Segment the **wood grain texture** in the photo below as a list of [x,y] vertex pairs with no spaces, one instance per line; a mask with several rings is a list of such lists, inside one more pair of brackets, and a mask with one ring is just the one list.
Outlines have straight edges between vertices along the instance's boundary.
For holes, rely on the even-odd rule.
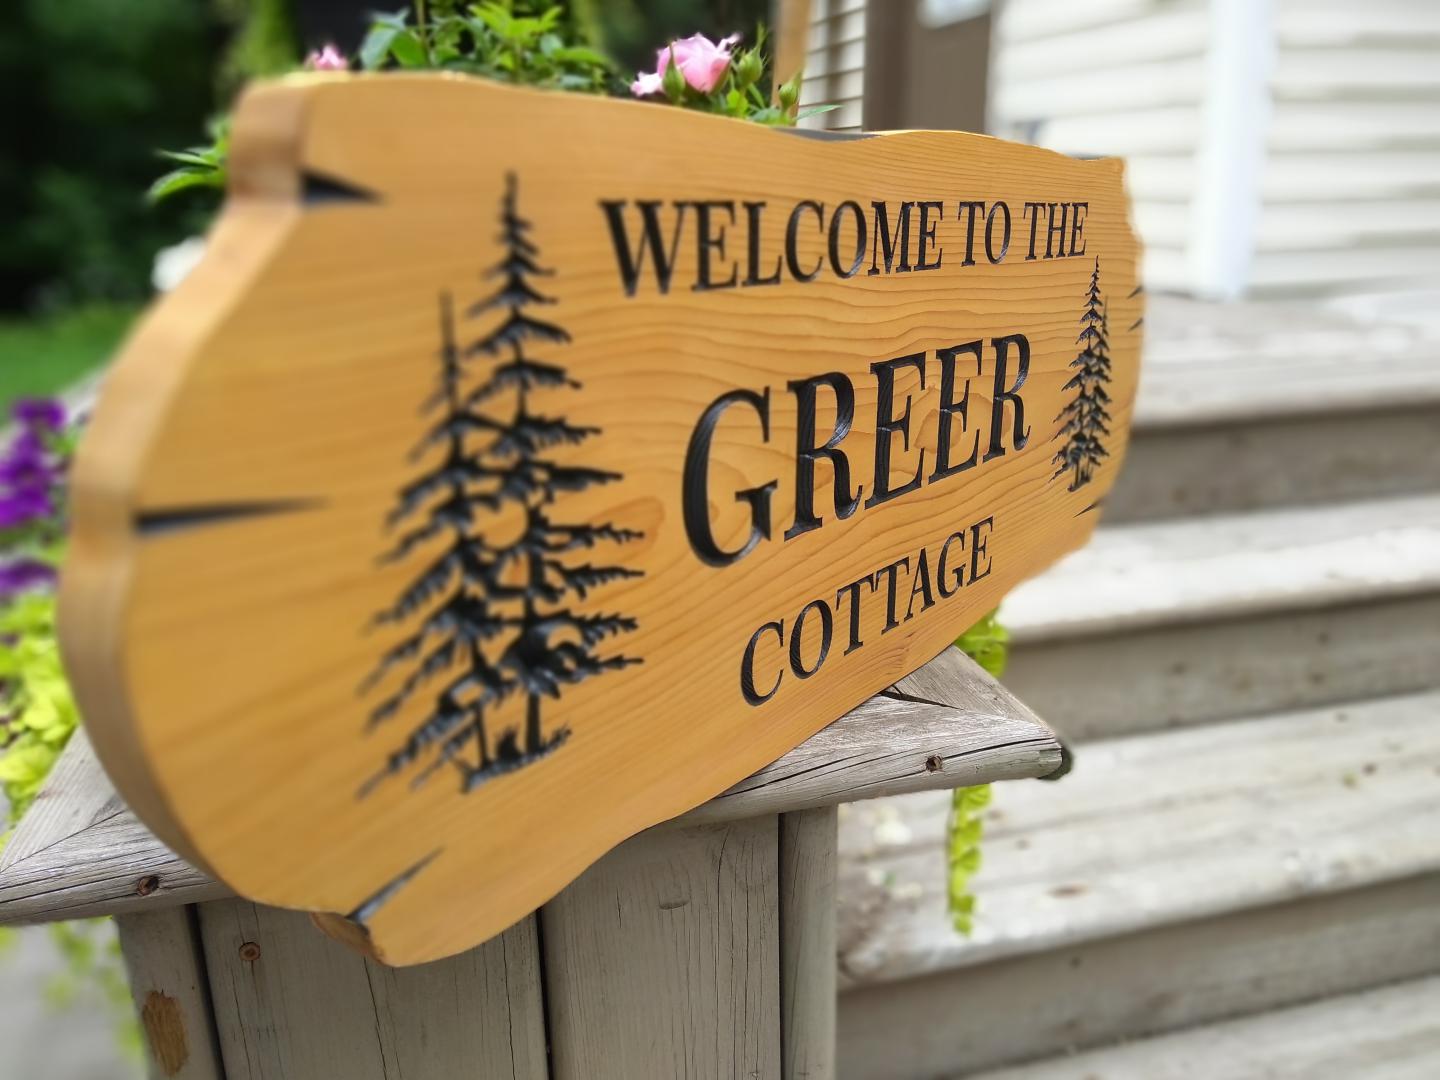
[[1396,984],[1139,1041],[970,1076],[969,1080],[1073,1080],[1080,1076],[1096,1080],[1193,1080],[1200,1062],[1205,1075],[1240,1080],[1433,1080],[1440,1057],[1440,980],[1440,976]]
[[230,890],[178,858],[139,821],[120,798],[97,761],[84,727],[75,732],[37,799],[0,855],[0,924],[69,919],[174,906],[230,895]]
[[547,1010],[551,1019],[553,1080],[632,1080],[636,1077],[777,1077],[781,1075],[778,820],[771,815],[734,823],[662,828],[632,839],[602,859],[542,909]]
[[[688,823],[716,822],[913,791],[1044,775],[1059,765],[1060,749],[1053,733],[1018,700],[960,652],[952,647],[897,685],[918,691],[906,697],[878,696],[833,723],[755,775],[681,817]],[[46,790],[44,814],[27,814],[7,850],[0,876],[0,925],[110,914],[231,896],[228,888],[174,854],[125,808],[103,773],[95,767],[82,732],[67,749]],[[84,812],[86,805],[107,810]],[[136,890],[145,881],[148,893]]]
[[[175,851],[257,902],[353,916],[374,955],[406,964],[452,954],[516,921],[621,840],[717,795],[921,664],[1026,576],[1086,540],[1122,460],[1137,382],[1141,307],[1120,162],[1083,161],[961,133],[910,132],[835,142],[639,103],[517,90],[454,76],[310,76],[282,80],[249,93],[236,114],[230,198],[202,265],[143,320],[106,384],[77,463],[74,540],[62,590],[67,664],[100,754],[131,807]],[[1104,308],[1110,344],[1106,454],[1091,473],[1056,467],[1084,315]],[[796,454],[809,438],[800,382],[834,376],[854,393],[851,426],[830,383],[814,383],[814,442],[838,430],[862,502],[842,513],[829,461],[816,463],[818,528],[802,528]],[[660,287],[650,258],[629,295],[603,202],[621,202],[631,256],[640,234],[639,200],[660,200],[660,234],[681,229],[674,283]],[[1081,255],[1046,258],[1052,234],[1028,232],[1024,201],[1087,205]],[[969,266],[962,200],[1014,205],[1009,256],[989,264],[980,220]],[[763,271],[783,269],[770,287],[703,287],[707,258],[718,282],[747,271],[747,201],[771,208],[755,236]],[[688,483],[691,508],[728,553],[756,529],[770,536],[734,565],[708,565],[681,508]],[[685,468],[706,412],[731,391],[756,395],[718,417],[708,464]],[[701,206],[719,201],[730,252],[697,244]],[[758,691],[779,678],[773,697],[747,703],[742,670],[753,638]],[[937,476],[943,421],[951,467],[977,452],[974,469]],[[786,221],[797,221],[797,275],[784,273]],[[886,272],[876,202],[887,210],[895,268]],[[767,491],[772,521],[762,528],[744,491]],[[462,423],[508,432],[476,451]],[[923,201],[933,201],[934,245],[921,252]],[[450,589],[487,609],[434,607]],[[951,409],[941,405],[945,349],[952,359]],[[846,277],[858,229],[865,256]]]
[[1077,1046],[1104,1045],[1440,972],[1440,876],[1432,874],[1309,900],[1252,909],[1217,918],[1182,923],[900,982],[877,985],[841,994],[838,1025],[841,1080],[932,1080],[1059,1054]]
[[783,1080],[833,1080],[835,1073],[837,977],[836,956],[838,809],[829,807],[780,815],[779,880],[781,1027]]
[[145,1046],[147,1076],[152,1080],[226,1080],[216,1038],[214,1018],[195,909],[187,906],[119,916],[115,921]]
[[1440,807],[1434,797],[1440,765],[1440,691],[1396,697],[1088,744],[1077,749],[1077,768],[1059,784],[1002,785],[988,810],[984,866],[973,882],[979,909],[972,937],[957,936],[946,919],[946,867],[936,853],[943,844],[949,799],[928,794],[850,807],[843,825],[841,968],[848,985],[879,983],[1112,937],[1177,923],[1440,872]]
[[544,1023],[535,922],[529,917],[483,946],[433,964],[398,970],[377,964],[328,939],[304,914],[263,907],[239,899],[202,905],[200,920],[227,1080],[394,1080],[448,1080],[463,1076],[525,1080],[546,1080]]

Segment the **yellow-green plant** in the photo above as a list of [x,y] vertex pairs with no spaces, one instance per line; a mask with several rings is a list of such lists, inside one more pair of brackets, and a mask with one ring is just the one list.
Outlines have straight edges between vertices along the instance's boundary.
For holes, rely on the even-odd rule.
[[[970,883],[981,864],[981,842],[983,835],[983,812],[992,799],[990,784],[954,789],[947,829],[947,888],[949,913],[955,930],[968,936],[972,931],[976,901]],[[955,644],[995,678],[1002,676],[1008,659],[1009,633],[998,621],[997,611],[991,611],[958,638]]]
[[[0,848],[33,802],[80,720],[62,664],[58,645],[54,585],[63,550],[66,476],[76,434],[60,401],[22,400],[14,409],[15,433],[0,460],[0,789],[7,803],[8,820]],[[53,1004],[64,1005],[92,989],[111,1006],[123,1044],[133,1049],[139,1045],[138,1026],[129,1002],[118,945],[105,920],[52,924],[51,937],[65,962],[63,969],[49,980],[44,991]]]

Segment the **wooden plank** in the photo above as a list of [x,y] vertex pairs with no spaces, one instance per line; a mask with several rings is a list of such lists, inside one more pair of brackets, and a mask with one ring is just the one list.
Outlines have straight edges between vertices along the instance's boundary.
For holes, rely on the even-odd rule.
[[0,857],[0,924],[75,918],[179,905],[228,895],[228,890],[178,858],[138,822],[116,793],[95,757],[85,729],[77,730],[36,800]]
[[385,968],[328,939],[305,915],[227,899],[200,907],[200,920],[227,1080],[394,1080],[451,1080],[463,1076],[545,1080],[547,1073],[535,920],[528,918],[479,948],[433,964],[403,969]]
[[638,1077],[776,1077],[781,1075],[778,821],[773,815],[730,824],[662,827],[627,842],[598,862],[542,910],[547,1008],[550,1017],[554,1080],[633,1080]]
[[780,944],[781,1042],[782,1080],[833,1080],[835,1073],[837,983],[836,970],[837,867],[838,809],[829,807],[780,815],[779,849],[780,865],[779,894]]
[[[725,821],[902,792],[1041,775],[1057,767],[1060,751],[1054,736],[1021,702],[955,649],[948,649],[899,684],[903,696],[878,695],[742,783],[681,817],[689,823]],[[50,803],[59,812],[68,798],[110,807],[94,826],[74,832],[49,827],[54,815],[23,821],[8,853],[30,851],[24,858],[11,858],[0,878],[0,924],[104,914],[228,896],[232,891],[171,853],[117,799],[103,774],[76,766],[75,775],[87,777],[81,788],[65,782]],[[160,886],[138,896],[137,882],[154,878]],[[64,819],[80,822],[91,820],[80,812]],[[40,841],[29,838],[31,827],[42,830]],[[73,753],[89,753],[85,743],[77,743]]]
[[194,907],[186,906],[119,916],[116,925],[144,1040],[147,1074],[150,1080],[226,1080],[218,1046],[209,987]]
[[173,850],[254,898],[325,913],[391,963],[423,963],[485,939],[543,901],[616,843],[721,793],[935,654],[1024,577],[1087,540],[1122,462],[1138,375],[1143,298],[1120,161],[1082,160],[958,131],[898,132],[851,140],[819,139],[631,100],[547,93],[444,73],[310,73],[253,88],[235,110],[228,200],[201,264],[140,323],[108,378],[75,463],[73,534],[61,596],[67,666],[97,749],[127,802]]
[[83,727],[75,731],[23,820],[23,825],[0,851],[0,875],[9,868],[114,816],[120,805],[95,755],[87,733]]
[[973,937],[955,935],[946,916],[946,869],[942,855],[948,798],[930,793],[850,807],[843,825],[841,967],[848,984],[896,980],[1178,923],[1440,872],[1440,804],[1435,797],[1440,760],[1440,690],[1419,694],[1082,745],[1075,770],[1058,784],[1007,785],[998,789],[987,817],[984,866],[973,882],[979,908]]
[[899,982],[875,985],[840,995],[839,1023],[841,1080],[932,1080],[1195,1025],[1440,972],[1440,875],[1430,874],[1380,886],[1194,921]]
[[1079,1076],[1101,1080],[1192,1080],[1196,1062],[1204,1062],[1206,1075],[1232,1080],[1275,1080],[1282,1077],[1315,1080],[1433,1080],[1440,1057],[1440,976],[1373,989],[1113,1047],[1066,1055],[1062,1058],[972,1075],[968,1080],[1074,1080]]
[[683,816],[686,821],[732,820],[754,814],[839,804],[889,793],[954,787],[999,780],[1043,775],[1059,764],[1059,750],[1047,728],[1023,703],[952,646],[924,666],[729,791]]

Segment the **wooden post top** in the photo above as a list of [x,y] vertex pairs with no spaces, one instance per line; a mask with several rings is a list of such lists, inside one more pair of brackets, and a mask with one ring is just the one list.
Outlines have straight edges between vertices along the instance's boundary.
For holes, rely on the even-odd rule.
[[[1062,752],[1055,734],[1012,694],[959,651],[951,647],[923,667],[860,705],[769,765],[675,820],[686,823],[723,821],[903,793],[1043,776],[1058,768]],[[0,857],[0,924],[28,923],[131,912],[232,896],[228,887],[182,861],[140,823],[110,785],[82,730],[75,735],[43,791]]]

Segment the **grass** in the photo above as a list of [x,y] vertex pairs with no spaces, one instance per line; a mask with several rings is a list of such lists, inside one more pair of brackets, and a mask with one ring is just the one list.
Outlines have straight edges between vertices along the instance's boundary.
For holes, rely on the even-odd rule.
[[4,426],[13,402],[20,397],[60,394],[84,377],[100,368],[108,361],[136,314],[133,307],[116,305],[91,305],[42,319],[0,318],[0,427]]

